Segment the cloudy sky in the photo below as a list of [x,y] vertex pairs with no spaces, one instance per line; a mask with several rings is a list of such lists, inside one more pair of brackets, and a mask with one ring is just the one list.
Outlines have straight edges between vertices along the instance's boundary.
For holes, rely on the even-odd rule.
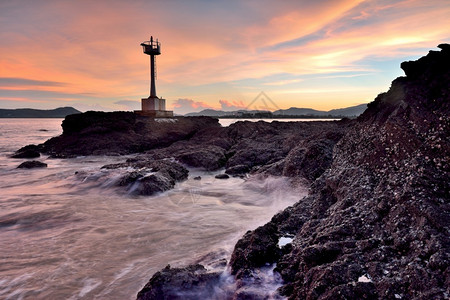
[[[13,108],[26,107],[47,109],[63,106],[73,106],[81,110],[130,110],[139,108],[140,99],[149,96],[149,57],[143,53],[139,44],[153,35],[161,42],[162,55],[157,57],[157,95],[167,99],[167,106],[179,113],[210,108],[228,110],[247,107],[253,102],[251,109],[302,107],[326,110],[370,102],[378,93],[386,91],[394,78],[404,74],[398,66],[402,61],[416,59],[433,49],[440,43],[450,42],[450,0],[288,0],[284,1],[248,0],[235,1],[191,0],[141,1],[89,0],[0,0],[0,108]],[[270,99],[266,108],[261,101],[253,101],[263,91]]]

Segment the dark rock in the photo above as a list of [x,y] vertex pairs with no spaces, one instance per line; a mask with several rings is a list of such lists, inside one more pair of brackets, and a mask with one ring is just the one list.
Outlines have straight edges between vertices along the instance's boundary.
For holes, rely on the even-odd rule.
[[217,179],[228,179],[229,177],[229,175],[225,174],[219,174],[214,177]]
[[221,128],[217,119],[206,117],[177,117],[167,120],[137,117],[134,113],[128,112],[88,112],[81,114],[68,115],[62,123],[63,134],[47,141],[39,146],[43,153],[47,153],[54,157],[70,157],[82,155],[118,155],[143,152],[152,149],[166,147],[178,141],[190,139],[199,131],[214,127]]
[[43,168],[47,167],[47,164],[39,161],[26,161],[22,163],[16,168],[25,168],[29,169],[34,168]]
[[[450,142],[447,137],[450,130],[450,94],[447,89],[450,77],[449,50],[439,52],[433,51],[417,61],[401,64],[407,76],[394,80],[389,91],[379,95],[354,125],[350,126],[344,137],[335,139],[323,136],[315,140],[304,140],[291,150],[284,161],[284,174],[291,176],[304,176],[314,181],[310,195],[274,217],[265,227],[274,228],[266,235],[273,236],[273,240],[266,241],[257,234],[262,227],[246,234],[237,244],[230,263],[233,272],[241,281],[251,277],[255,269],[260,268],[262,262],[256,263],[254,257],[275,242],[276,232],[297,232],[294,242],[279,255],[262,255],[263,261],[274,262],[285,283],[279,291],[291,299],[389,299],[404,298],[427,299],[445,299],[449,280],[448,265],[450,239],[446,229],[450,224],[448,197],[445,193],[450,190]],[[305,159],[309,148],[311,159]],[[311,161],[311,165],[303,165]]]
[[315,139],[309,141],[304,145],[296,147],[290,151],[286,158],[283,171],[283,176],[294,177],[301,176],[307,178],[305,179],[313,180],[319,177],[327,169],[331,166],[333,148],[337,141],[335,141],[328,139]]
[[202,168],[206,170],[216,170],[223,166],[225,159],[225,152],[222,148],[215,146],[210,146],[198,148],[196,149],[180,151],[180,153],[175,156],[178,161],[191,167],[198,168]]
[[192,179],[196,180],[201,180],[202,179],[201,176],[197,176]]
[[198,265],[191,265],[185,268],[172,268],[168,266],[155,274],[138,294],[136,300],[166,299],[193,299],[211,299],[214,295],[215,291],[214,287],[220,282],[220,277],[221,273],[211,272],[209,273],[202,265],[196,264]]
[[133,170],[128,172],[117,181],[117,185],[126,187],[128,193],[136,195],[152,195],[157,193],[166,191],[173,188],[176,182],[187,179],[189,171],[179,164],[168,160],[147,161],[145,160],[137,160],[123,163],[107,165],[103,166],[104,169],[133,168]]
[[250,170],[250,168],[246,165],[237,165],[230,167],[226,169],[225,173],[231,175],[240,175],[248,173]]
[[279,240],[278,235],[278,228],[271,223],[267,224],[256,229],[256,230],[247,232],[242,239],[239,240],[235,246],[230,262],[232,274],[237,274],[239,279],[243,275],[242,271],[259,267],[265,266],[266,264],[270,264],[278,260],[281,253],[277,245]]
[[24,147],[23,147],[15,152],[11,157],[14,158],[35,158],[40,157],[39,148],[37,145],[28,145]]
[[140,178],[135,182],[135,186],[130,187],[129,191],[134,194],[143,195],[153,195],[153,194],[169,190],[174,186],[175,182],[171,178],[160,173],[156,173],[154,174],[146,175]]

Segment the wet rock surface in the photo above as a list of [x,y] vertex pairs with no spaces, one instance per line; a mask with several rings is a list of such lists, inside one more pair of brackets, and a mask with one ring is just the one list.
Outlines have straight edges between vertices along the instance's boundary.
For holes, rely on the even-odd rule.
[[124,187],[129,194],[140,195],[153,195],[157,193],[166,191],[171,189],[175,186],[176,182],[187,179],[189,171],[178,163],[167,160],[140,160],[132,159],[124,163],[106,165],[101,168],[108,169],[113,169],[126,168],[127,172],[119,178],[119,179],[116,183],[117,186]]

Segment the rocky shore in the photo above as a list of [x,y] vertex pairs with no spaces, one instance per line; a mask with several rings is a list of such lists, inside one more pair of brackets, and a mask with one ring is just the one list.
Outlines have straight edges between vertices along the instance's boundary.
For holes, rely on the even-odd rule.
[[[332,130],[315,139],[302,140],[304,145],[292,148],[284,158],[273,162],[266,161],[263,168],[269,173],[307,177],[313,181],[310,195],[276,215],[269,223],[245,234],[236,245],[229,264],[236,281],[233,299],[263,299],[268,297],[260,287],[262,269],[268,265],[276,265],[275,269],[284,281],[277,294],[292,299],[448,299],[450,294],[449,258],[450,240],[449,230],[450,152],[450,45],[440,45],[441,51],[432,51],[426,56],[414,62],[405,62],[401,66],[407,76],[395,79],[388,92],[380,94],[357,121],[349,125],[342,138]],[[163,290],[178,290],[182,284],[174,284],[170,275],[164,282],[154,280],[162,276],[158,272],[138,295],[138,299],[170,299]],[[189,290],[211,285],[211,281],[219,282],[214,276],[208,277],[202,272],[197,278],[195,286],[188,285]],[[301,166],[306,159],[323,159],[323,166]],[[292,242],[280,247],[280,238],[293,237]],[[191,271],[177,269],[176,277]],[[268,156],[277,156],[278,152],[272,152]],[[314,143],[311,147],[304,149],[308,143]]]
[[150,195],[172,189],[176,182],[187,178],[189,173],[186,167],[197,168],[209,171],[225,169],[225,174],[217,176],[224,179],[228,176],[241,176],[252,173],[286,176],[311,181],[318,177],[331,163],[333,145],[341,138],[352,122],[348,120],[323,122],[238,122],[228,127],[222,127],[214,117],[180,117],[164,119],[143,118],[128,112],[88,112],[67,116],[62,124],[63,134],[48,140],[43,144],[25,146],[14,153],[13,158],[37,158],[42,153],[54,158],[68,158],[89,155],[134,155],[123,163],[104,166],[105,169],[126,169],[125,173],[115,184],[131,194]]
[[[154,275],[138,295],[138,299],[256,299],[413,299],[449,299],[450,276],[448,267],[450,252],[450,205],[450,45],[442,44],[439,51],[433,51],[416,61],[401,63],[406,76],[395,79],[388,92],[380,94],[358,119],[335,122],[238,122],[228,127],[221,127],[216,119],[204,117],[180,118],[155,120],[138,118],[132,113],[105,113],[91,112],[68,116],[63,123],[63,134],[40,145],[29,145],[17,151],[16,157],[36,157],[40,152],[56,157],[71,157],[79,155],[117,155],[138,153],[128,161],[104,168],[129,168],[129,172],[117,184],[127,189],[139,182],[142,187],[135,193],[146,195],[169,189],[178,181],[188,177],[187,166],[216,171],[222,168],[231,176],[250,174],[285,176],[306,182],[311,186],[309,195],[273,217],[270,222],[244,235],[237,243],[227,267],[233,288],[221,289],[226,272],[209,271],[204,266],[196,264],[182,268],[167,267]],[[263,287],[268,267],[279,280],[279,288],[270,296]]]

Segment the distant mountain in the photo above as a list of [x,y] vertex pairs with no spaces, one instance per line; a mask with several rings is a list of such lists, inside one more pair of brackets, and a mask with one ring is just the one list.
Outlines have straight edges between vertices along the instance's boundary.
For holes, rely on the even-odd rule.
[[281,109],[273,112],[274,116],[280,115],[299,116],[321,116],[326,115],[327,112],[308,108],[300,108],[292,107],[288,109]]
[[[287,116],[300,117],[302,116],[307,117],[354,117],[358,116],[364,112],[367,107],[367,104],[362,104],[346,108],[335,109],[328,111],[322,111],[309,108],[300,108],[292,107],[288,109],[281,109],[273,112],[271,115],[276,118],[277,117]],[[185,116],[201,116],[222,117],[227,116],[246,117],[250,115],[255,114],[267,113],[266,111],[250,110],[225,111],[209,109],[206,109],[199,112],[195,112],[186,114]]]
[[0,109],[0,118],[65,118],[67,115],[81,113],[81,112],[72,107],[61,107],[56,109],[48,110],[32,109],[28,108],[20,109]]
[[229,114],[229,112],[227,112],[219,110],[210,109],[206,109],[199,112],[193,112],[185,114],[185,116],[207,116],[218,117],[223,116]]
[[261,113],[261,112],[265,113],[268,111],[254,110],[244,110],[230,111],[226,111],[210,109],[206,109],[199,112],[194,112],[185,114],[185,116],[209,116],[214,117],[233,116],[239,116],[243,114],[252,114]]
[[308,108],[298,108],[292,107],[288,109],[284,110],[278,110],[273,112],[274,115],[278,115],[301,116],[320,116],[343,117],[354,117],[358,116],[364,112],[367,108],[367,104],[361,104],[359,105],[345,108],[329,110],[330,111],[321,111]]

